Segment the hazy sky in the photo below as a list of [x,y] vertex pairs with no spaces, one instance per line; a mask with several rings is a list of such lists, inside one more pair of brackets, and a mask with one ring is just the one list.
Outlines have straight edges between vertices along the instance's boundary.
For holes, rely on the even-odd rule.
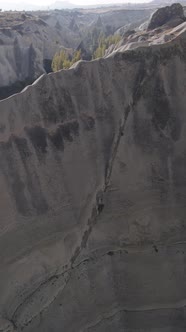
[[82,4],[86,5],[86,4],[88,5],[97,4],[101,3],[100,4],[104,3],[105,4],[110,3],[114,4],[112,3],[120,3],[135,2],[135,3],[140,2],[149,2],[149,0],[128,0],[130,1],[126,0],[73,0],[69,1],[75,4]]
[[[135,2],[146,2],[149,0],[69,0],[71,1],[65,0],[28,0],[7,0],[6,3],[13,3],[11,4],[18,3],[27,3],[37,5],[48,5],[56,2],[57,1],[61,1],[70,2],[74,4],[83,5],[101,4],[112,3],[118,3]],[[2,1],[3,3],[6,1]]]
[[113,3],[111,4],[118,3],[128,3],[130,2],[135,3],[144,2],[148,2],[151,0],[1,0],[0,3],[0,8],[3,10],[34,10],[46,8],[55,8],[54,6],[52,7],[49,6],[53,4],[56,2],[63,2],[67,3],[67,2],[71,3],[75,5],[83,5],[81,6],[88,5],[98,4],[99,5]]

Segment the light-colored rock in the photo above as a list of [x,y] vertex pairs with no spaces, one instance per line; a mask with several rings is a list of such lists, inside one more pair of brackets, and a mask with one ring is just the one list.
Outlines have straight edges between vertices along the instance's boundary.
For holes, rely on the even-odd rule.
[[[9,14],[0,13],[0,88],[3,87],[9,86],[17,82],[26,81],[32,81],[42,74],[46,72],[44,66],[44,60],[47,59],[51,60],[56,52],[60,49],[61,46],[69,46],[66,35],[63,28],[59,29],[52,27],[36,15],[26,15],[22,17],[20,13],[7,13]],[[70,40],[71,46],[74,42]]]
[[0,310],[1,316],[6,318],[18,332],[59,332],[63,331],[74,332],[128,332],[185,331],[186,322],[185,305],[186,283],[185,279],[186,239],[185,203],[186,187],[185,167],[186,115],[185,109],[186,63],[185,53],[186,43],[186,23],[174,30],[175,38],[168,42],[127,51],[120,50],[106,58],[89,62],[80,62],[70,69],[43,76],[21,93],[0,102]]
[[186,27],[185,22],[181,23],[183,24],[179,24],[171,29],[171,28],[166,26],[158,28],[152,31],[140,30],[135,31],[135,30],[130,31],[130,30],[125,33],[122,39],[119,43],[115,45],[111,45],[106,51],[105,57],[106,56],[107,57],[108,56],[114,52],[123,52],[129,50],[135,49],[141,47],[147,47],[153,45],[157,45],[157,46],[171,41],[178,37],[181,34],[185,33]]

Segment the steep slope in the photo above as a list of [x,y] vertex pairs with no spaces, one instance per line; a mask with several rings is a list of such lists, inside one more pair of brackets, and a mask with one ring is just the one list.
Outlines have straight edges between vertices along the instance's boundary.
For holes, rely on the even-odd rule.
[[21,93],[0,102],[0,184],[1,188],[0,207],[0,307],[1,316],[0,331],[44,332],[59,331],[77,332],[142,331],[185,331],[186,324],[185,303],[186,284],[185,279],[186,208],[185,204],[186,186],[185,168],[186,164],[186,114],[185,110],[186,98],[185,92],[186,82],[186,23],[182,23],[171,41],[166,43],[161,39],[162,43],[127,51],[120,50],[107,58],[89,62],[80,62],[71,69],[43,76]]

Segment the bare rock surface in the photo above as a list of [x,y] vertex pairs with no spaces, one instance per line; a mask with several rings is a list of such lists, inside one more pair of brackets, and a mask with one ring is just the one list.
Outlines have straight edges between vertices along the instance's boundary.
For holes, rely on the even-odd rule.
[[186,251],[186,177],[185,173],[186,163],[186,93],[186,22],[173,31],[174,37],[167,42],[163,40],[130,50],[119,49],[108,57],[90,62],[80,62],[70,69],[43,76],[21,93],[0,102],[0,312],[0,331],[35,332],[114,332],[147,332],[184,332],[186,327],[186,284],[185,273]]
[[179,3],[175,3],[170,6],[163,7],[158,9],[152,16],[149,23],[148,28],[148,30],[151,30],[161,26],[165,24],[171,24],[172,27],[172,21],[175,22],[175,25],[181,24],[185,19],[183,7]]
[[[170,42],[170,41],[175,39],[179,34],[185,32],[185,17],[183,13],[183,7],[179,4],[173,4],[173,5],[161,8],[157,10],[154,14],[151,19],[152,22],[156,21],[156,16],[159,17],[159,10],[160,12],[160,17],[162,17],[163,13],[172,13],[172,17],[171,15],[167,16],[173,18],[169,20],[164,19],[167,23],[162,25],[157,24],[157,27],[152,30],[148,28],[147,23],[143,24],[136,29],[129,30],[125,32],[122,39],[119,43],[115,45],[111,45],[106,51],[106,57],[114,52],[130,50],[141,47],[146,47],[152,45],[158,45],[164,43]],[[174,9],[178,7],[178,10]],[[176,17],[177,14],[177,19]],[[157,21],[158,23],[158,18]]]

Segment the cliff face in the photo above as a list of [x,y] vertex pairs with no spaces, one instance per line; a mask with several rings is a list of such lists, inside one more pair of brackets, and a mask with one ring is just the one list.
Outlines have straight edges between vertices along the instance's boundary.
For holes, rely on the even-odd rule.
[[0,331],[44,332],[61,331],[75,332],[80,331],[92,332],[124,331],[185,331],[186,322],[185,307],[185,252],[186,230],[185,213],[186,178],[185,174],[186,160],[186,115],[185,111],[186,61],[185,55],[186,43],[186,25],[184,22],[170,42],[123,52],[119,50],[107,58],[89,62],[80,62],[71,69],[43,76],[21,93],[0,102],[0,276]]

